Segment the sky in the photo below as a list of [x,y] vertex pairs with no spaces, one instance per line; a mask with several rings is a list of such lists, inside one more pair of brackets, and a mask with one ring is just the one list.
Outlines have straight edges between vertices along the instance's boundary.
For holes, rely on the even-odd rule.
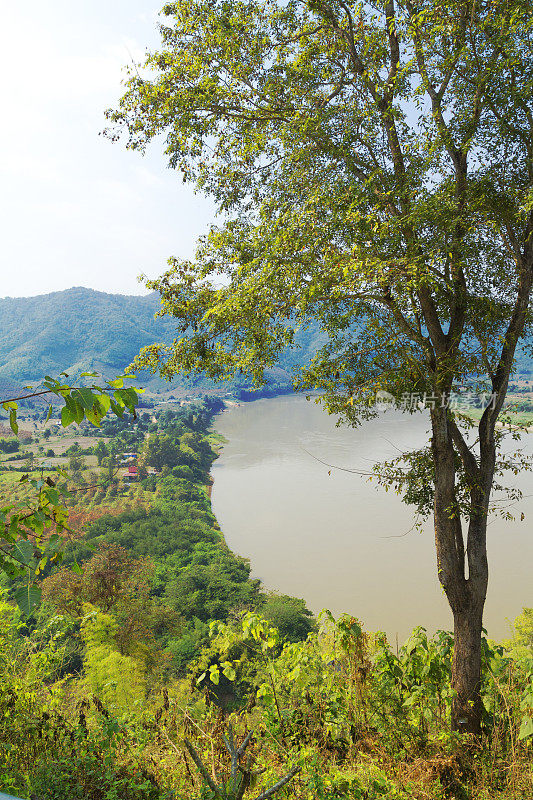
[[30,296],[80,286],[112,293],[143,294],[147,291],[137,280],[141,272],[153,278],[163,273],[169,256],[192,257],[196,239],[216,219],[212,202],[181,182],[180,176],[167,168],[160,142],[153,145],[145,158],[98,134],[105,126],[104,110],[117,104],[126,62],[142,59],[145,49],[158,47],[157,14],[165,2],[158,0],[26,0],[21,4],[0,0],[3,21],[0,30],[0,63],[2,74],[3,119],[0,128],[0,251],[1,265],[0,297]]

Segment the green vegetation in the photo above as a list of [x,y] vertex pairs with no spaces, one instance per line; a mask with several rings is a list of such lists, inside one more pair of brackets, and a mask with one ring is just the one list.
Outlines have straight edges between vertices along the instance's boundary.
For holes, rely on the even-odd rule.
[[[211,481],[209,471],[216,454],[208,440],[212,417],[223,405],[214,398],[195,405],[159,413],[157,423],[147,413],[134,420],[129,416],[102,422],[102,432],[115,434],[104,442],[102,437],[89,451],[102,456],[99,468],[87,470],[78,440],[66,446],[71,491],[68,496],[69,528],[77,533],[52,565],[41,565],[44,598],[59,612],[70,615],[81,628],[88,603],[109,617],[123,656],[129,656],[128,647],[121,639],[124,631],[138,643],[143,629],[143,645],[163,672],[181,676],[198,649],[209,641],[208,622],[227,619],[236,610],[264,608],[265,616],[280,621],[280,627],[292,639],[304,638],[314,625],[304,602],[295,598],[264,596],[258,580],[251,580],[249,563],[228,550],[212,513],[208,493]],[[120,466],[121,452],[137,452],[135,483],[125,483],[125,468]],[[24,589],[24,575],[13,575],[9,584],[11,596]],[[78,640],[76,664],[86,649],[82,638]],[[29,558],[27,567],[35,569]],[[130,615],[126,624],[125,609]]]
[[[40,602],[41,592],[36,580],[47,566],[62,561],[61,534],[68,530],[67,519],[68,515],[64,500],[68,490],[65,482],[42,473],[36,476],[31,474],[35,464],[35,450],[29,450],[22,468],[25,474],[20,477],[19,491],[10,496],[0,508],[0,576],[15,579],[18,584],[14,597],[26,615],[30,615]],[[109,411],[120,419],[128,409],[134,416],[139,397],[135,389],[124,385],[124,375],[104,381],[103,385],[95,384],[76,386],[66,382],[67,374],[63,373],[58,379],[45,375],[38,392],[27,386],[27,396],[47,397],[47,409],[44,418],[47,423],[53,412],[52,400],[60,405],[61,427],[66,428],[74,424],[80,425],[83,421],[98,428]],[[19,395],[0,398],[0,406],[8,415],[11,432],[17,436],[19,431]],[[71,450],[70,465],[74,479],[80,479],[84,464],[78,453],[82,452],[77,444]],[[94,373],[82,373],[81,377],[93,381],[98,375]],[[26,433],[25,442],[32,442],[32,437]],[[44,447],[37,443],[37,450],[43,453]]]
[[[206,778],[245,800],[289,777],[277,796],[303,800],[456,799],[524,800],[530,785],[533,724],[531,608],[516,619],[514,637],[502,647],[484,639],[483,741],[464,744],[450,731],[452,636],[441,632],[431,639],[419,628],[396,654],[381,634],[365,634],[355,618],[324,615],[319,628],[302,599],[262,592],[259,580],[250,579],[250,563],[229,551],[213,516],[208,495],[210,466],[216,455],[208,442],[219,442],[209,426],[220,403],[210,400],[184,408],[160,412],[155,423],[149,414],[107,422],[106,453],[138,452],[139,459],[167,452],[156,473],[126,485],[119,469],[110,482],[105,462],[89,483],[87,469],[69,500],[69,523],[76,534],[65,548],[62,563],[44,568],[43,604],[26,620],[8,600],[17,589],[17,577],[6,582],[0,606],[0,786],[7,792],[49,800],[70,797],[97,800],[168,800],[175,797],[200,800],[217,797]],[[253,735],[232,779],[228,748],[234,735],[237,750],[249,732]],[[68,443],[70,458],[79,459],[84,437]]]
[[[414,412],[425,403],[431,422],[431,438],[421,447],[369,471],[415,506],[420,519],[433,513],[439,579],[453,614],[455,641],[453,727],[467,732],[480,731],[483,612],[488,584],[487,527],[494,481],[511,465],[501,449],[501,431],[496,428],[516,361],[530,340],[533,269],[531,33],[533,21],[524,0],[388,1],[371,5],[323,0],[305,3],[255,0],[234,5],[208,0],[185,0],[164,5],[160,47],[147,54],[141,68],[131,64],[125,92],[114,110],[107,111],[110,136],[141,152],[154,141],[163,141],[168,165],[215,199],[222,221],[201,241],[192,262],[171,257],[166,274],[145,284],[160,293],[165,314],[180,323],[180,334],[170,346],[158,342],[145,348],[133,364],[165,377],[206,375],[214,379],[248,376],[256,386],[264,386],[265,372],[312,322],[324,336],[325,345],[294,374],[300,390],[316,390],[328,411],[354,427],[379,415],[379,396]],[[466,422],[452,413],[451,403],[465,385],[478,395],[489,387],[492,400],[485,405],[472,448]],[[518,469],[531,466],[531,459],[522,457]]]
[[71,374],[94,369],[107,376],[120,374],[138,351],[141,346],[158,338],[170,336],[171,327],[166,322],[153,319],[160,303],[155,293],[146,297],[114,295],[78,287],[66,291],[28,298],[6,298],[0,300],[0,329],[2,333],[0,348],[1,375],[19,382],[41,379],[44,374],[55,374],[64,370]]
[[12,453],[16,452],[20,450],[20,444],[18,440],[14,438],[10,439],[0,439],[0,452],[7,453]]
[[[135,650],[118,638],[117,607],[106,613],[86,603],[80,625],[69,615],[46,614],[44,606],[32,632],[19,625],[18,612],[0,601],[0,772],[3,790],[50,800],[69,797],[96,800],[168,800],[176,797],[199,800],[219,797],[210,787],[225,784],[231,799],[231,747],[239,748],[249,732],[246,758],[237,759],[239,782],[247,775],[241,797],[253,799],[287,775],[293,776],[278,796],[303,800],[440,800],[526,800],[533,784],[531,745],[533,738],[533,652],[530,646],[517,653],[518,639],[510,643],[511,651],[483,639],[483,741],[477,744],[450,732],[452,636],[441,631],[431,638],[419,628],[395,654],[382,634],[366,634],[354,617],[325,615],[319,633],[311,633],[304,642],[284,642],[275,627],[255,613],[238,614],[229,624],[214,623],[209,646],[197,652],[186,679],[161,678],[150,666],[153,654],[140,636]],[[121,584],[121,605],[126,609],[140,581],[129,572]],[[83,665],[76,671],[64,671],[72,661],[72,641],[83,641]],[[193,758],[206,767],[202,775]]]

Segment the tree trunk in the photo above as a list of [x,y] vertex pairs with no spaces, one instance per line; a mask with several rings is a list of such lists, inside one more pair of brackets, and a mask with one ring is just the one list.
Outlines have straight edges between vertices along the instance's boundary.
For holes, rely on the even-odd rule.
[[[432,448],[435,466],[434,516],[438,574],[454,616],[454,650],[452,674],[452,688],[457,692],[452,702],[452,730],[479,735],[481,727],[481,650],[482,620],[488,580],[488,568],[486,546],[486,533],[488,504],[494,468],[493,448],[486,448],[484,470],[470,475],[472,482],[478,481],[471,490],[467,545],[465,549],[460,510],[458,504],[452,433],[446,414],[439,409],[432,412],[432,425],[433,429]],[[468,578],[466,574],[465,557],[468,564]]]
[[473,600],[471,604],[460,611],[454,612],[454,647],[452,681],[452,687],[455,691],[456,695],[452,702],[452,729],[466,733],[480,734],[482,706],[480,691],[481,687],[481,648],[483,600],[479,603]]

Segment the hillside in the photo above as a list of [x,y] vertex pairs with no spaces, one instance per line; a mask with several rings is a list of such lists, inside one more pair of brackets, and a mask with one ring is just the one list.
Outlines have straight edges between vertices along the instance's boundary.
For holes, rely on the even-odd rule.
[[[85,370],[96,371],[106,376],[118,374],[130,363],[142,347],[155,341],[170,342],[174,338],[176,327],[171,319],[154,318],[159,306],[159,296],[155,293],[143,296],[109,294],[81,287],[74,287],[67,290],[33,297],[0,299],[0,381],[20,384],[40,380],[46,374],[58,375],[62,370],[73,374]],[[299,349],[285,354],[270,375],[272,383],[288,385],[290,367],[307,361],[324,341],[317,325],[312,325],[308,330],[298,333],[296,339]],[[176,378],[173,385],[205,389],[213,388],[213,382],[200,378]],[[533,375],[533,359],[523,352],[519,357],[518,372],[528,376]],[[242,380],[223,385],[227,390],[244,387],[248,384]]]
[[62,371],[95,370],[105,374],[120,372],[133,358],[142,346],[157,340],[172,340],[171,326],[165,321],[153,319],[159,304],[156,293],[146,296],[128,296],[99,292],[81,287],[75,287],[68,290],[29,298],[8,298],[0,300],[0,377],[23,381],[41,379],[44,373],[56,374]]
[[[0,380],[10,380],[20,383],[40,380],[46,374],[58,375],[62,370],[71,373],[87,370],[96,371],[106,376],[120,373],[132,360],[142,347],[155,341],[170,342],[174,338],[176,327],[171,320],[153,318],[159,307],[159,296],[155,293],[144,296],[131,296],[105,293],[81,287],[74,287],[67,290],[33,297],[0,299]],[[315,352],[322,339],[316,327],[298,336],[302,359],[306,359]],[[286,370],[295,360],[295,355],[288,354],[271,376],[273,382],[287,383],[289,374]],[[178,378],[174,385],[210,388],[214,383],[201,379]],[[246,384],[242,381],[230,385],[231,389]]]

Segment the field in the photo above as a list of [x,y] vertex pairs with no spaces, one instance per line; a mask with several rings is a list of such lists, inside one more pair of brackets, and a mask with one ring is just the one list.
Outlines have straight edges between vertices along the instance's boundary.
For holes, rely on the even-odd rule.
[[[525,387],[520,391],[513,391],[508,394],[504,409],[499,418],[498,427],[521,427],[530,428],[533,424],[533,406],[531,403],[530,396]],[[483,412],[482,409],[476,408],[471,405],[464,405],[459,407],[458,412],[474,420],[480,420]],[[530,406],[532,410],[526,410],[525,406]],[[514,384],[513,388],[517,388]]]

